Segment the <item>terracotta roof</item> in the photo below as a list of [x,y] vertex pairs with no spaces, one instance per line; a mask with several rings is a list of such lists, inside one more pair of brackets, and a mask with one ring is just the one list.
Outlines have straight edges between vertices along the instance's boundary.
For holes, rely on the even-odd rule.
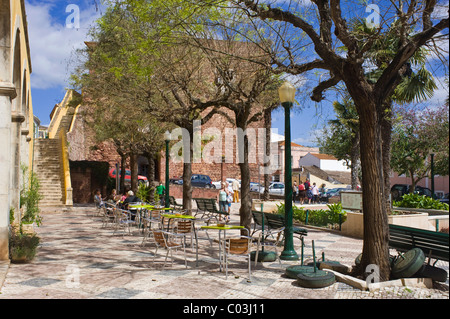
[[337,160],[338,159],[334,157],[334,156],[326,154],[313,153],[309,153],[319,159],[333,160]]
[[[291,146],[301,147],[305,147],[304,146],[291,142]],[[284,146],[285,145],[285,141],[283,140],[284,141],[279,141],[278,143],[280,146]]]

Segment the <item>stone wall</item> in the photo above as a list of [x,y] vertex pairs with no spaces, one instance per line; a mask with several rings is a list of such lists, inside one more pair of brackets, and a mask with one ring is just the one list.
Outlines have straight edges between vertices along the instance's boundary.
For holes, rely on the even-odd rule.
[[89,126],[86,122],[84,117],[86,116],[86,106],[81,105],[78,109],[73,121],[72,128],[67,134],[67,139],[69,146],[68,148],[69,152],[69,161],[92,161],[105,162],[109,163],[110,167],[114,167],[115,163],[120,163],[120,156],[117,152],[115,147],[111,140],[99,143],[96,142],[93,130]]
[[[211,163],[206,162],[203,157],[200,163],[192,163],[192,173],[208,175],[213,181],[217,181],[221,180],[222,172],[223,168],[223,178],[232,178],[241,179],[241,174],[237,158],[237,148],[236,137],[229,139],[225,138],[226,131],[236,129],[223,115],[216,114],[205,124],[201,126],[201,137],[207,140],[215,130],[221,134],[222,140],[214,139],[202,145],[202,155],[206,154],[205,148],[207,147],[211,156],[219,154],[218,156],[224,155],[226,158],[222,165],[218,160]],[[264,128],[262,120],[252,123],[249,127],[255,131],[255,146],[249,146],[249,163],[251,182],[258,182],[260,178],[263,181],[263,175],[259,176],[259,167],[262,166],[264,141],[263,139],[259,139],[263,131],[257,131]],[[183,174],[183,162],[177,161],[170,159],[169,166],[169,178],[180,178]],[[165,152],[163,152],[160,163],[160,178],[164,183],[165,177]],[[208,143],[216,143],[218,147],[221,143],[222,151],[213,148],[212,146],[208,146]],[[228,114],[229,118],[234,118],[234,114],[229,110],[224,109],[223,112]],[[171,142],[171,150],[177,142],[176,140]]]
[[[215,189],[211,189],[196,187],[192,187],[192,198],[217,198],[217,195],[219,190]],[[183,195],[183,187],[182,185],[170,184],[169,190],[169,194],[170,196],[174,196],[175,199],[182,199]]]

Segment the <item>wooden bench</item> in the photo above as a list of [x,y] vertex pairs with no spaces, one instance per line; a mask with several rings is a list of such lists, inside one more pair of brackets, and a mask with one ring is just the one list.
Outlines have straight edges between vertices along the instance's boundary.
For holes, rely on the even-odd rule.
[[173,209],[182,209],[183,207],[183,205],[177,203],[175,198],[173,197],[175,196],[169,196],[169,202]]
[[389,246],[394,249],[400,252],[404,252],[416,248],[420,248],[429,259],[432,258],[439,260],[449,261],[449,234],[404,226],[389,224]]
[[[264,213],[257,211],[252,211],[253,218],[255,223],[254,228],[252,235],[257,231],[256,226],[262,227],[264,223],[264,228],[268,228],[267,229],[269,237],[272,231],[285,227],[285,220],[284,216],[276,214],[268,213]],[[302,228],[293,226],[293,232],[294,236],[298,236],[301,241],[303,246],[304,236],[307,236],[308,231]]]

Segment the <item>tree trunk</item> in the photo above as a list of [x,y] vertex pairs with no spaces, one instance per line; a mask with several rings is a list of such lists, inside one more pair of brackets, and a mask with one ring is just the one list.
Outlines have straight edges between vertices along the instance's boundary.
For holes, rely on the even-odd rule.
[[183,209],[187,211],[188,214],[192,214],[192,187],[191,183],[192,171],[193,151],[193,127],[189,127],[185,129],[187,129],[189,133],[190,138],[189,139],[189,149],[187,150],[184,149],[183,151],[189,151],[189,162],[184,161],[183,166]]
[[360,125],[363,129],[360,131],[361,159],[363,181],[363,210],[364,236],[362,258],[360,267],[357,271],[361,274],[365,271],[368,265],[375,265],[379,268],[380,280],[385,281],[389,279],[390,271],[389,260],[388,237],[388,222],[386,212],[383,203],[383,192],[384,186],[381,135],[378,122],[376,110],[374,103],[367,100],[362,106],[355,101],[358,111],[360,119]]
[[137,192],[138,186],[138,164],[137,160],[138,156],[136,153],[131,153],[130,155],[130,159],[131,179],[131,190],[135,193]]
[[383,199],[383,203],[385,206],[386,215],[389,215],[391,212],[391,205],[390,190],[391,186],[390,179],[391,166],[390,168],[391,154],[391,148],[392,126],[392,108],[391,103],[386,103],[383,112],[378,116],[381,116],[382,138],[382,146],[383,166],[384,186]]
[[149,165],[148,166],[148,176],[149,188],[150,192],[149,197],[150,202],[154,202],[154,192],[155,188],[154,184],[155,170],[155,159],[154,154],[148,153],[146,153],[146,157],[148,161]]
[[360,169],[360,135],[359,131],[358,131],[353,139],[352,143],[351,154],[351,185],[353,190],[356,190],[359,183],[358,173]]
[[[265,135],[266,133],[265,140],[265,153],[264,159],[267,156],[271,156],[271,116],[272,108],[269,108],[264,111],[264,121]],[[267,201],[270,199],[269,190],[270,180],[270,176],[267,169],[271,164],[271,158],[269,157],[269,160],[264,162],[265,171],[264,178],[264,187],[263,200]]]
[[[244,143],[244,161],[239,164],[241,176],[241,205],[239,213],[240,215],[240,224],[249,230],[251,229],[251,223],[252,219],[251,210],[250,183],[250,172],[248,160],[248,139],[244,134],[243,141],[238,137],[238,143]],[[246,128],[244,126],[243,131],[245,132]]]
[[121,162],[119,170],[120,170],[120,190],[122,194],[125,194],[126,188],[125,190],[125,185],[126,167],[126,156],[124,153],[120,153],[121,158]]

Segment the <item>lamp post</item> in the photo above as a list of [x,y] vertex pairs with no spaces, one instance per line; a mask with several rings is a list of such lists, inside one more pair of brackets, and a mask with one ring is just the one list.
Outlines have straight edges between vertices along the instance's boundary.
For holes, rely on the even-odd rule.
[[164,135],[164,137],[166,145],[166,162],[165,181],[165,207],[168,208],[169,208],[170,204],[169,199],[169,144],[171,137],[170,132],[167,130]]
[[433,152],[430,154],[431,158],[431,186],[432,198],[435,199],[435,193],[434,176],[434,154]]
[[291,141],[290,118],[290,109],[292,106],[295,99],[295,88],[290,82],[285,82],[279,89],[279,95],[281,103],[285,110],[285,226],[284,235],[285,239],[284,244],[284,249],[280,255],[280,259],[287,260],[298,260],[299,258],[294,249],[293,238],[293,221],[292,198],[292,177],[291,154]]

